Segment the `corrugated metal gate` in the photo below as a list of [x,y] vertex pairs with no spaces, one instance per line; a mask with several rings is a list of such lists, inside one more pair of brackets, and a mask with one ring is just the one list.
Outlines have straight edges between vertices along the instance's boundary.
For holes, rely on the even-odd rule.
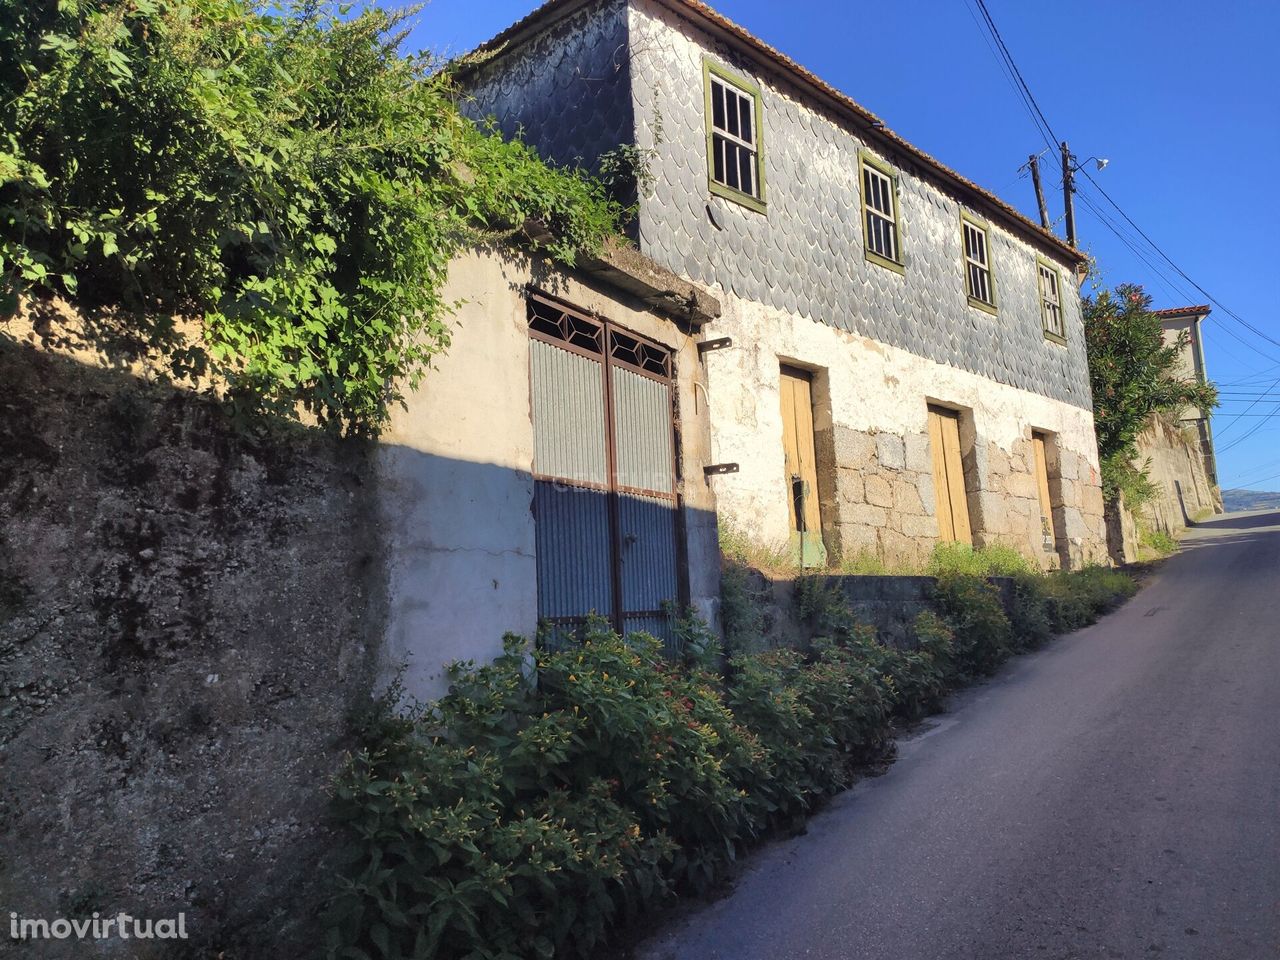
[[535,511],[539,618],[547,626],[543,641],[556,642],[570,637],[591,612],[604,615],[624,634],[640,630],[673,641],[665,604],[679,600],[676,472],[672,384],[672,358],[670,350],[597,318],[590,317],[542,295],[530,294],[528,301],[534,441]]

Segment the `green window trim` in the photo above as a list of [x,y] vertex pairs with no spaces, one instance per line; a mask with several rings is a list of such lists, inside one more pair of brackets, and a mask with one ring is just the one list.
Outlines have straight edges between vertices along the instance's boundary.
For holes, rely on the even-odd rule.
[[[1065,307],[1062,301],[1063,282],[1061,269],[1057,265],[1037,254],[1036,259],[1036,268],[1037,288],[1041,311],[1042,331],[1045,339],[1058,345],[1067,346],[1067,341],[1065,334]],[[1059,316],[1063,334],[1055,333],[1050,327],[1044,287],[1043,283],[1042,268],[1054,274],[1057,279]]]
[[[967,301],[970,306],[993,316],[998,316],[999,302],[991,239],[991,230],[988,222],[969,213],[961,207],[960,212],[960,247],[963,282]],[[979,296],[975,296],[971,285],[969,268],[970,264],[965,245],[965,225],[980,231],[983,235],[986,260],[984,267],[986,271],[990,290],[990,301],[984,300]]]
[[[749,80],[726,69],[704,57],[704,109],[707,179],[710,193],[739,204],[763,215],[767,210],[762,116],[763,118],[762,99],[759,86]],[[712,76],[729,84],[752,97],[754,106],[756,179],[759,187],[759,197],[716,181],[714,174],[714,134],[712,99]]]
[[[898,174],[891,165],[872,154],[863,147],[858,152],[859,161],[858,172],[858,188],[860,196],[861,224],[864,241],[864,256],[867,261],[901,275],[905,275],[905,258],[903,252],[903,232],[900,207]],[[893,244],[900,259],[891,258],[871,249],[868,236],[867,217],[868,211],[865,169],[869,167],[890,181],[893,206]],[[870,208],[871,212],[880,215],[881,211]]]

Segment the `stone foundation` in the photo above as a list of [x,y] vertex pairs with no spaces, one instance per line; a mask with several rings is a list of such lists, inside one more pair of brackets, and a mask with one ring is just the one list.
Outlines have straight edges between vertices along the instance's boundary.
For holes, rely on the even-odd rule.
[[[706,356],[714,462],[737,463],[740,471],[714,479],[720,514],[764,544],[786,543],[790,531],[779,394],[779,364],[798,366],[812,372],[815,456],[824,541],[833,564],[870,554],[895,568],[918,568],[926,562],[939,538],[927,409],[932,403],[958,411],[968,510],[975,546],[1008,544],[1045,569],[1107,561],[1105,522],[1091,410],[1005,384],[841,330],[722,293],[724,313],[708,330],[708,337],[730,336],[733,347]],[[1032,430],[1044,434],[1055,538],[1045,545],[1032,445]]]

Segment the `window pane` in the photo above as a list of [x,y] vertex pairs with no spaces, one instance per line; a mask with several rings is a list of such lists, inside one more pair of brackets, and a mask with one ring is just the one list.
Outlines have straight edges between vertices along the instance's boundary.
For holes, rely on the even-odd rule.
[[726,155],[725,171],[726,175],[725,185],[735,189],[740,189],[738,153],[740,149],[736,144],[726,141],[725,145]]
[[739,103],[741,136],[743,140],[749,143],[754,143],[753,130],[753,103],[751,99],[746,97],[741,97]]
[[725,147],[725,141],[722,135],[718,134],[713,134],[713,179],[718,182],[725,183],[725,165],[724,161]]
[[747,149],[740,149],[739,153],[740,159],[740,177],[743,191],[753,196],[757,195],[755,184],[755,155]]
[[738,98],[736,94],[726,89],[726,131],[735,136],[740,136],[739,116],[738,107]]
[[712,92],[712,121],[714,129],[725,130],[724,87],[713,79],[711,88]]

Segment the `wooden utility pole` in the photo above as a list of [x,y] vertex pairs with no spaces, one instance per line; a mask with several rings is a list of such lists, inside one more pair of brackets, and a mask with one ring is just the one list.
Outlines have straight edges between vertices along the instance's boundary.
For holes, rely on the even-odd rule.
[[1063,140],[1061,144],[1064,199],[1065,206],[1067,242],[1072,248],[1076,247],[1076,237],[1073,199],[1074,189],[1072,159],[1067,142]]
[[1043,192],[1038,162],[1040,157],[1036,154],[1032,154],[1029,158],[1029,165],[1033,181],[1038,207],[1041,226],[1047,230],[1050,226],[1045,198]]

